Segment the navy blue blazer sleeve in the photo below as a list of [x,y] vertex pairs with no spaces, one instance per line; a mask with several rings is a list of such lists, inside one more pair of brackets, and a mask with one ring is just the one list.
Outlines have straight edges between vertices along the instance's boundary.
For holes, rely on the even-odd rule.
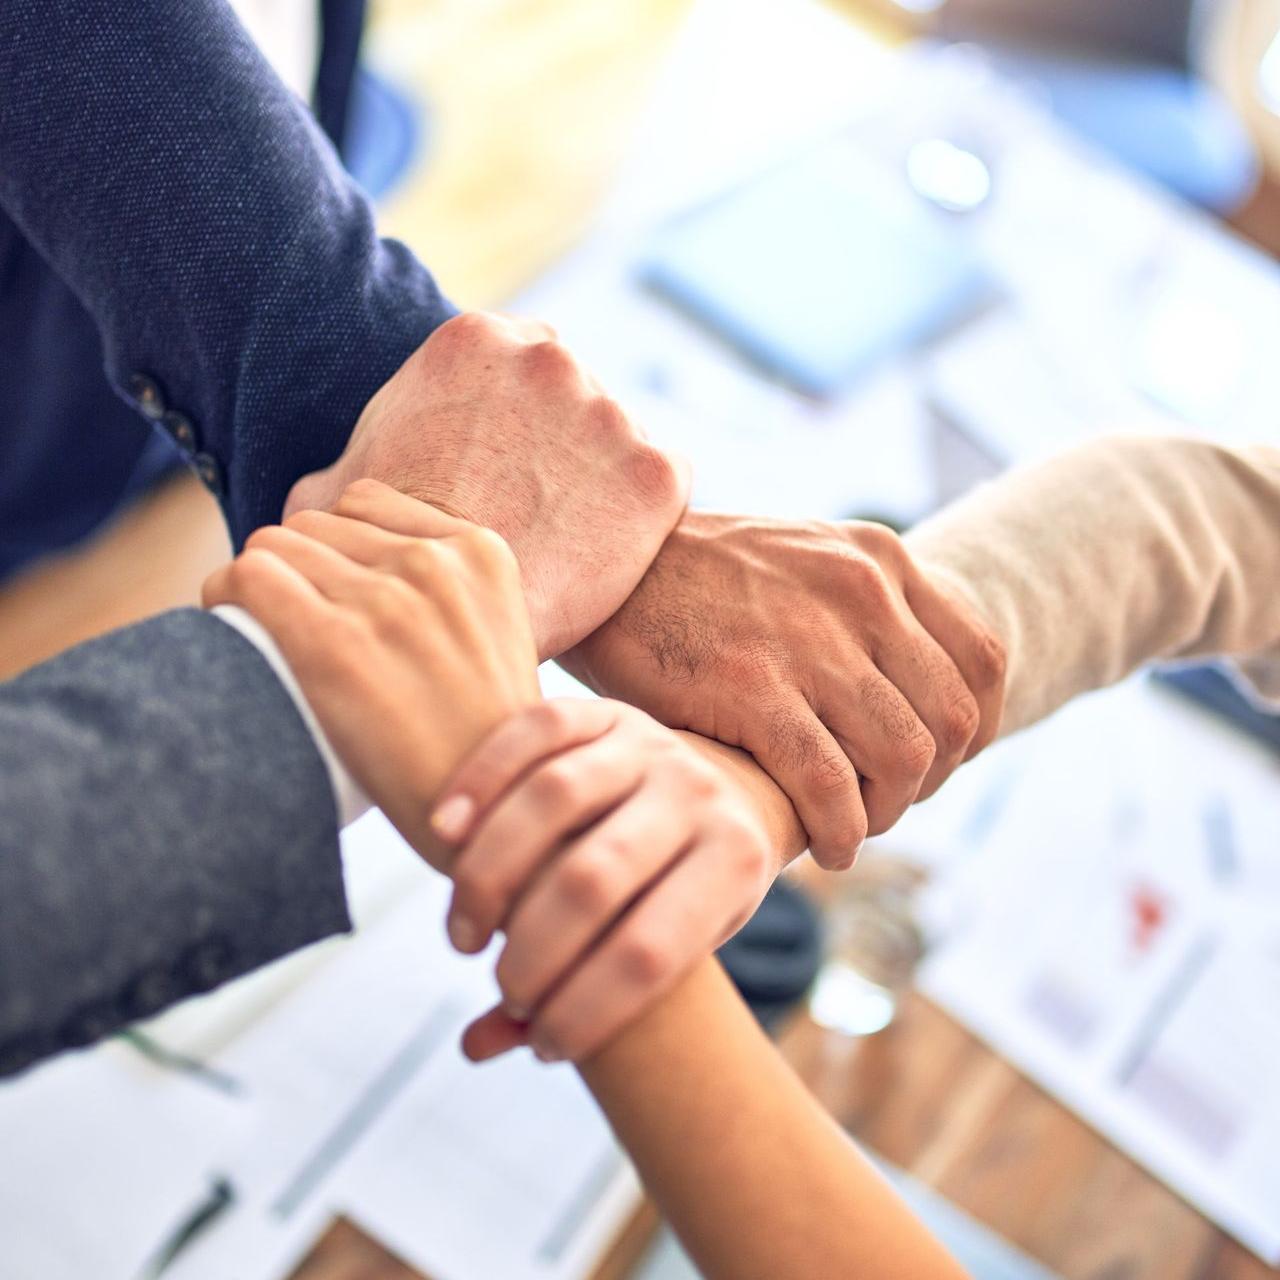
[[209,614],[184,609],[79,646],[0,686],[0,1077],[65,1049],[91,1043],[118,1028],[350,925],[341,870],[335,801],[326,768],[291,698],[258,651],[234,629]]
[[0,6],[0,205],[84,303],[102,333],[107,376],[117,391],[176,440],[223,504],[237,546],[256,526],[277,520],[291,482],[337,457],[366,401],[429,333],[453,313],[431,276],[401,243],[377,237],[370,204],[344,173],[333,149],[301,102],[285,88],[221,0],[8,0]]

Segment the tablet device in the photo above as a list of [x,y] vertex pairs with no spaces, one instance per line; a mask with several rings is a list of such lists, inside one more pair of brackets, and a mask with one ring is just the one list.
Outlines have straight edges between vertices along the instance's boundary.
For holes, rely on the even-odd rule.
[[806,392],[825,397],[845,390],[880,359],[936,336],[958,323],[993,294],[991,282],[960,223],[928,206],[910,190],[903,177],[846,143],[829,143],[786,163],[664,226],[640,264],[642,280],[705,324],[760,366]]

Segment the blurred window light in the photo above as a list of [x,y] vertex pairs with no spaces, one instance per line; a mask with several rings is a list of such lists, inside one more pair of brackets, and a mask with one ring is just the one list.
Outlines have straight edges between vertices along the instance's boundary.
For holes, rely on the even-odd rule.
[[947,0],[891,0],[892,4],[896,7],[912,14],[927,14],[935,12],[943,7]]
[[1277,33],[1263,57],[1259,66],[1258,79],[1259,88],[1263,101],[1271,111],[1280,114],[1280,33]]
[[976,209],[987,199],[991,189],[991,175],[986,165],[978,156],[941,137],[919,141],[911,149],[907,158],[908,181],[919,195],[949,211],[966,212]]

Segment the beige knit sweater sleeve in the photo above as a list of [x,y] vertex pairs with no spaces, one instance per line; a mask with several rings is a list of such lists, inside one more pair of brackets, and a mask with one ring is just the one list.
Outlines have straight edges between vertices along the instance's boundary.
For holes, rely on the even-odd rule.
[[1004,733],[1027,726],[1082,692],[1110,684],[1152,659],[1215,654],[1280,656],[1280,448],[1232,449],[1184,438],[1126,437],[1101,440],[1038,466],[1009,473],[938,513],[908,534],[907,544],[924,566],[958,587],[1003,638],[1008,652]]

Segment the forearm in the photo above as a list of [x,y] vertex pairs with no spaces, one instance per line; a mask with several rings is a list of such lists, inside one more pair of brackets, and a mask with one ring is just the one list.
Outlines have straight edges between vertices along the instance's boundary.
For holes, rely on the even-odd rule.
[[764,1036],[715,961],[706,961],[668,997],[581,1066],[581,1072],[634,1161],[646,1185],[704,1275],[716,1280],[769,1276],[774,1280],[811,1280],[815,1276],[919,1278],[954,1277],[964,1274],[810,1095]]
[[1194,440],[1151,437],[1102,440],[1034,468],[1008,474],[929,519],[907,536],[907,547],[925,568],[960,591],[993,628],[1007,649],[1006,707],[1002,731],[1008,733],[1035,722],[1082,692],[1115,682],[1146,662],[1159,658],[1253,654],[1280,645],[1280,451],[1263,447],[1234,450]]
[[257,652],[220,622],[190,609],[156,618],[79,646],[0,687],[0,1076],[42,1056],[83,1044],[348,926],[333,800],[323,764],[287,694]]

